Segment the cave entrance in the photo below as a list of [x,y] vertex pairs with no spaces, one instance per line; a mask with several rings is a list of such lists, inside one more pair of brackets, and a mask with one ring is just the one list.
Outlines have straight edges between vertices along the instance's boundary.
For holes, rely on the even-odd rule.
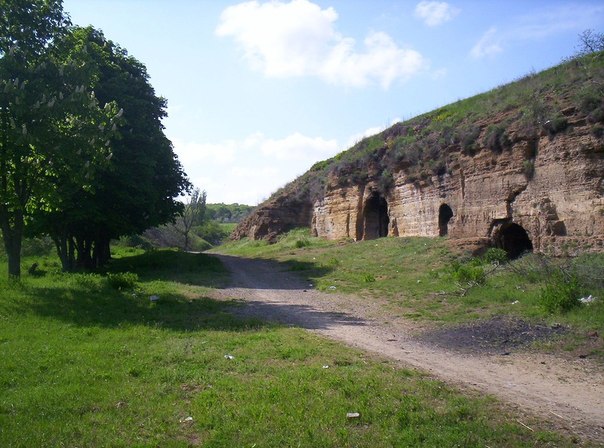
[[525,229],[520,225],[513,223],[508,223],[501,226],[495,238],[495,245],[500,248],[504,249],[507,253],[510,259],[514,259],[519,257],[526,252],[533,252],[533,245]]
[[446,236],[448,233],[448,225],[450,221],[453,216],[453,212],[450,206],[446,204],[442,204],[439,209],[438,228],[439,226],[439,236]]
[[363,239],[366,240],[374,239],[387,236],[388,234],[389,219],[388,214],[388,205],[386,199],[375,192],[366,202],[364,210],[364,230]]

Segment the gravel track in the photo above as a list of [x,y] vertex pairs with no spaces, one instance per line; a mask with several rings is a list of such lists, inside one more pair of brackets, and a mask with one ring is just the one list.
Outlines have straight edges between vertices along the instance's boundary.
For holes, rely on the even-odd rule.
[[216,299],[236,299],[244,301],[246,306],[234,307],[234,312],[249,317],[255,317],[300,327],[364,350],[379,354],[424,371],[451,384],[493,395],[521,411],[537,415],[555,428],[604,446],[604,371],[588,359],[567,360],[546,354],[508,351],[494,354],[487,352],[462,353],[413,336],[414,323],[386,315],[384,304],[372,299],[369,304],[358,297],[318,292],[294,273],[275,262],[217,255],[232,274],[231,287],[215,291]]

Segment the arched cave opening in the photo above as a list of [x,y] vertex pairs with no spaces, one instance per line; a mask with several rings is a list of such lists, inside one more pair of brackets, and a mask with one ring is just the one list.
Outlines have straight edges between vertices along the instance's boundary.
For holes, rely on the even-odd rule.
[[364,226],[363,239],[366,240],[374,239],[387,236],[389,223],[388,206],[386,199],[375,192],[366,202],[364,210]]
[[533,245],[525,229],[520,225],[513,223],[508,223],[503,225],[502,225],[497,234],[495,241],[496,246],[503,249],[507,252],[509,258],[514,259],[519,257],[526,252],[533,252]]
[[453,212],[450,206],[446,204],[442,204],[439,209],[438,228],[439,226],[439,236],[446,236],[448,233],[448,225],[450,221],[453,216]]

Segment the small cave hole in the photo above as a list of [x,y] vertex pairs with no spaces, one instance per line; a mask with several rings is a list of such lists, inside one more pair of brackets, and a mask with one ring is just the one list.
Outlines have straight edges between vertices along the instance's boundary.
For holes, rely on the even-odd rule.
[[448,233],[448,225],[450,221],[453,216],[453,212],[450,206],[446,204],[442,204],[439,209],[438,228],[439,226],[439,236],[446,236]]
[[513,223],[508,223],[503,225],[502,225],[497,234],[495,240],[495,245],[500,248],[506,251],[510,259],[515,259],[527,252],[533,252],[533,245],[525,229],[520,225]]
[[386,199],[378,194],[374,194],[366,201],[364,212],[364,228],[363,239],[367,240],[385,237],[388,235],[389,220],[388,211],[388,205]]

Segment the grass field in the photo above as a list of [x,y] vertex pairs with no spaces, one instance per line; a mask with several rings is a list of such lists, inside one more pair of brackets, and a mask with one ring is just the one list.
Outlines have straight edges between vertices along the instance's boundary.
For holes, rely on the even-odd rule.
[[[591,255],[572,260],[549,260],[532,254],[496,267],[483,261],[479,267],[485,275],[474,282],[470,280],[460,281],[459,271],[471,271],[478,260],[451,252],[444,238],[384,238],[362,242],[334,241],[310,237],[307,230],[299,229],[286,234],[278,243],[270,245],[263,241],[242,240],[228,243],[214,250],[218,252],[251,257],[270,258],[289,263],[292,269],[307,277],[321,290],[355,293],[369,300],[377,296],[387,299],[392,314],[430,325],[449,325],[502,314],[565,324],[573,330],[562,341],[563,349],[570,350],[590,344],[583,352],[604,362],[604,344],[601,337],[595,343],[590,334],[604,335],[604,255]],[[551,282],[552,273],[561,265],[584,279],[574,293],[576,299],[590,294],[599,298],[592,305],[574,307],[564,312],[547,310],[542,299],[542,289]]]
[[[207,289],[223,286],[229,277],[217,260],[207,255],[160,251],[148,253],[121,249],[106,274],[61,274],[54,258],[37,259],[41,271],[37,277],[25,275],[20,283],[0,281],[0,447],[83,446],[332,447],[360,446],[399,447],[569,446],[573,444],[547,431],[531,432],[517,422],[517,418],[488,397],[467,397],[428,377],[296,329],[232,317],[228,307],[240,305],[206,299]],[[544,426],[524,415],[522,421],[536,429]],[[347,418],[348,412],[359,412],[360,418]],[[151,295],[159,295],[159,301],[150,301]]]

